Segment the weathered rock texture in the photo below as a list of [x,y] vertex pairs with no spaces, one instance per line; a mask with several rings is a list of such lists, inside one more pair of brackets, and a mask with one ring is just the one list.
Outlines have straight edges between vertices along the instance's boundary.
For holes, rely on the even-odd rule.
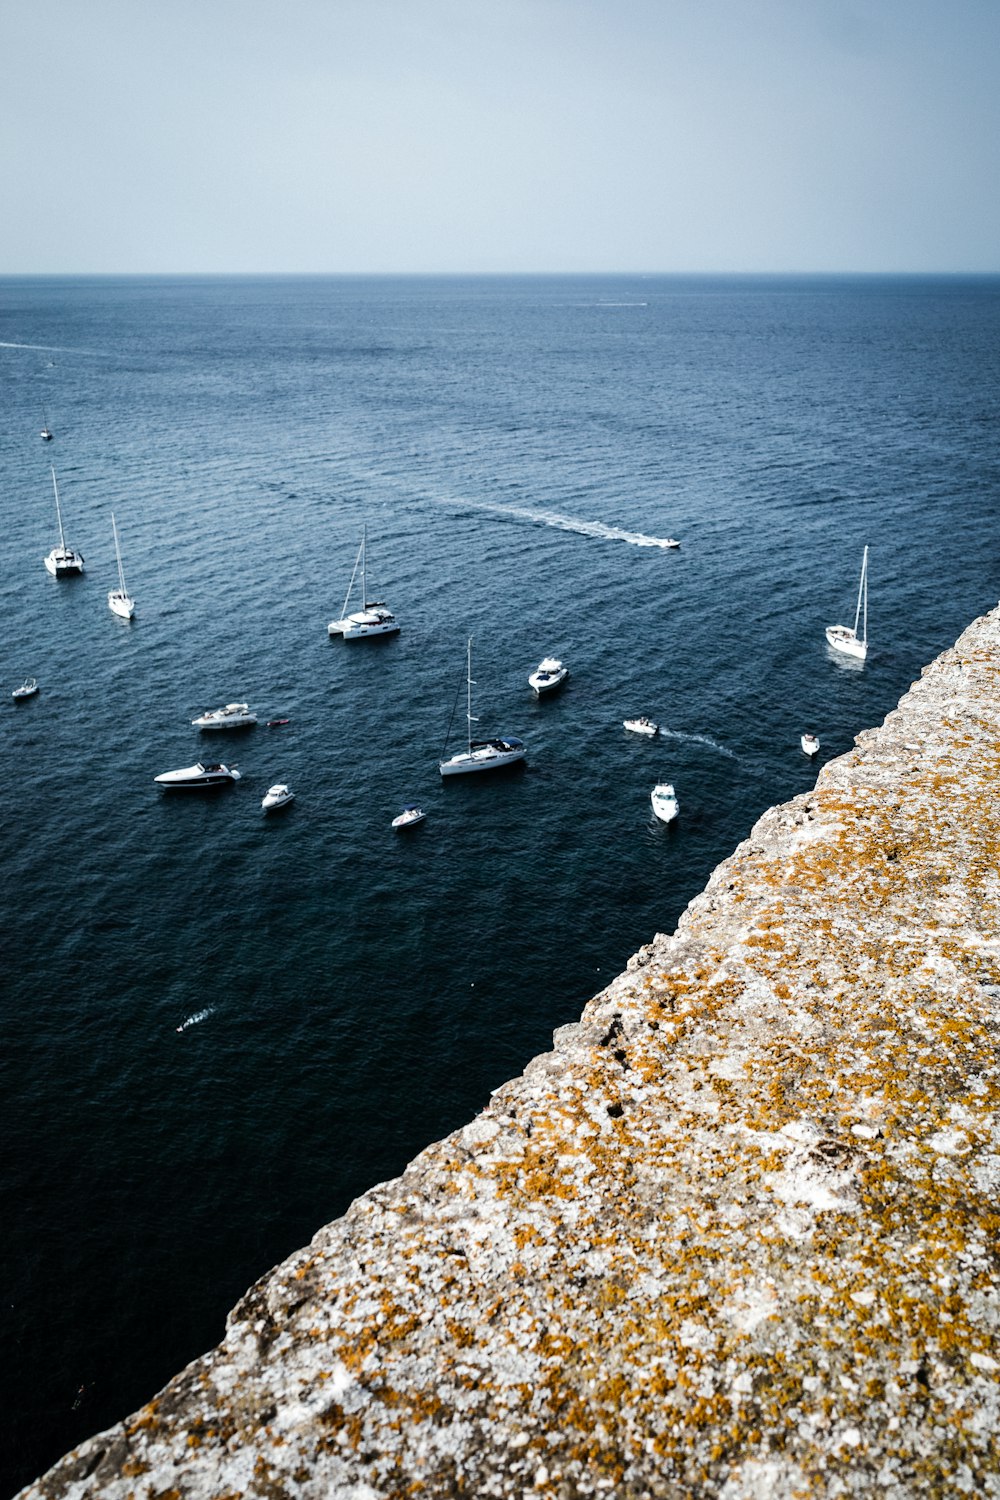
[[674,937],[657,936],[607,989],[469,1126],[423,1152],[400,1179],[374,1189],[249,1292],[230,1317],[225,1343],[190,1366],[135,1416],[80,1448],[24,1493],[33,1497],[321,1497],[482,1496],[749,1497],[1000,1494],[998,1023],[1000,1019],[1000,609],[976,623],[923,676],[883,725],[822,771],[815,792],[768,812],[686,912]]

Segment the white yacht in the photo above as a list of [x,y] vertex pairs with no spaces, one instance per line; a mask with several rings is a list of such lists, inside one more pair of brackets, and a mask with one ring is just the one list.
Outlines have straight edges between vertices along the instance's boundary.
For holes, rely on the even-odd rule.
[[623,720],[623,727],[628,731],[650,737],[656,736],[660,730],[658,724],[644,715]]
[[154,782],[167,789],[196,789],[216,787],[240,780],[240,772],[221,763],[199,763],[192,766],[164,773],[154,778]]
[[[362,539],[340,618],[329,623],[327,632],[331,636],[339,635],[348,640],[397,633],[400,627],[393,614],[382,601],[369,601],[367,597],[366,541],[366,527],[364,527]],[[361,571],[361,610],[348,615],[347,611],[359,567]]]
[[426,815],[418,805],[410,804],[405,807],[399,815],[392,820],[391,827],[395,829],[403,829],[422,822]]
[[[869,548],[865,544],[854,626],[850,627],[840,624],[826,627],[825,633],[828,644],[833,649],[862,661],[866,659],[868,645],[867,640],[867,619],[868,597],[867,577]],[[858,621],[862,621],[862,635],[858,636]]]
[[51,550],[44,558],[45,568],[55,577],[78,575],[84,573],[84,557],[66,544],[64,532],[57,483],[54,468],[50,466],[54,491],[60,539],[59,545]]
[[11,697],[16,700],[24,700],[37,694],[39,690],[38,684],[36,678],[26,678],[22,685],[16,688],[12,692]]
[[472,740],[472,724],[479,721],[472,715],[471,688],[474,684],[471,675],[471,656],[472,638],[468,642],[467,665],[467,722],[468,730],[467,749],[439,762],[439,771],[442,776],[448,776],[499,769],[523,760],[526,754],[526,747],[520,739],[512,737],[498,737],[487,740]]
[[108,592],[108,606],[117,615],[125,619],[132,619],[134,615],[135,601],[129,594],[126,587],[122,561],[119,537],[114,513],[112,512],[112,522],[118,573],[119,587]]
[[568,675],[568,669],[561,660],[546,656],[529,676],[528,683],[537,696],[553,691],[565,681]]
[[269,788],[261,804],[263,811],[268,812],[284,806],[294,800],[294,793],[288,785],[283,783],[276,783]]
[[672,821],[678,816],[679,806],[672,784],[659,784],[651,791],[651,803],[654,814],[660,820],[665,823]]
[[231,703],[220,709],[208,711],[191,721],[192,725],[202,730],[224,730],[248,727],[257,723],[257,715],[250,710],[248,703]]
[[820,746],[820,742],[817,736],[809,732],[802,734],[800,741],[801,747],[804,754],[811,757],[818,753]]

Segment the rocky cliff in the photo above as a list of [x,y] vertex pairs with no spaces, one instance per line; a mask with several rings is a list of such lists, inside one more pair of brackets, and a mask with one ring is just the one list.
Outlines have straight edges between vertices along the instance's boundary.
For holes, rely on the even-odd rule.
[[377,1497],[769,1497],[1000,1494],[998,1035],[1000,1031],[1000,609],[978,621],[926,671],[883,725],[822,771],[814,792],[767,813],[685,914],[675,935],[655,940],[470,1125],[422,1153],[400,1179],[375,1188],[249,1292],[230,1316],[226,1338],[134,1416],[79,1448],[24,1493],[35,1499]]

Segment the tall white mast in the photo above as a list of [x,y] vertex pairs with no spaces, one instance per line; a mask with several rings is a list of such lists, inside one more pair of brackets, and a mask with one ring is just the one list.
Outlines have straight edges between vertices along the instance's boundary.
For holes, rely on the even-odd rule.
[[479,720],[471,714],[471,689],[474,684],[471,675],[471,658],[472,638],[470,637],[468,643],[467,680],[467,724],[468,746],[470,753],[472,749],[472,725]]
[[57,485],[54,466],[50,466],[52,477],[57,513],[57,517],[60,536],[60,545],[64,552],[66,549]]
[[114,513],[112,511],[112,520],[120,589],[121,595],[127,595],[127,590],[124,576],[119,539]]
[[867,637],[867,581],[868,545],[864,545],[863,560],[856,612],[854,631],[855,637],[857,637],[857,630],[862,611],[862,600],[864,607],[864,620],[862,640],[866,643]]

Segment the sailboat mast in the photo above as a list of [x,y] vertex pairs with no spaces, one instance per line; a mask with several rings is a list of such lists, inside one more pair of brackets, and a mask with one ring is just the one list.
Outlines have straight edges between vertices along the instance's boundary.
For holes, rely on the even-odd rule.
[[112,521],[118,571],[120,590],[123,596],[127,594],[122,562],[119,538],[114,514],[112,511]]
[[60,538],[60,545],[64,552],[66,547],[57,485],[54,466],[50,466],[55,497],[57,516]]
[[867,544],[864,549],[861,574],[854,626],[854,634],[857,638],[858,625],[861,616],[863,596],[865,604],[865,639],[866,635],[867,603],[866,583],[868,548]]
[[863,635],[863,640],[866,645],[867,641],[867,615],[868,595],[867,576],[868,554],[868,546],[866,545],[864,550],[863,561],[863,587],[864,599],[863,608],[864,612]]
[[467,670],[467,726],[468,748],[471,754],[473,741],[472,736],[472,725],[476,721],[471,711],[471,689],[474,684],[471,675],[471,658],[472,638],[469,638],[468,645]]
[[364,524],[361,551],[362,577],[362,608],[364,612],[368,607],[366,576],[366,524]]

